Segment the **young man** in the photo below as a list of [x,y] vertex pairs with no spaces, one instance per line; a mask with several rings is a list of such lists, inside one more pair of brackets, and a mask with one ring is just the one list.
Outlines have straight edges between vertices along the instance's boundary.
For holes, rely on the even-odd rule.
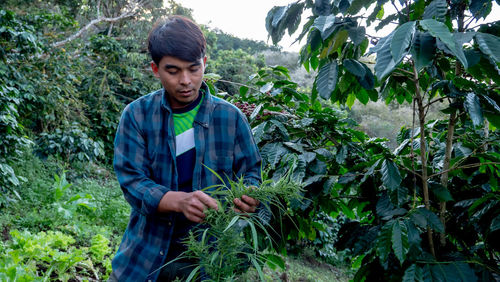
[[[123,112],[115,139],[114,168],[125,197],[132,207],[129,223],[118,251],[112,263],[113,270],[110,281],[167,281],[179,276],[185,278],[190,271],[188,261],[172,263],[158,271],[160,267],[184,251],[181,240],[195,224],[203,222],[205,209],[217,209],[216,200],[199,190],[221,182],[208,168],[225,177],[243,177],[248,185],[259,185],[261,158],[245,117],[236,107],[223,100],[210,95],[208,88],[202,80],[207,58],[205,54],[206,42],[200,28],[188,19],[177,16],[172,16],[154,26],[148,38],[148,48],[153,60],[151,66],[154,74],[160,81],[164,88],[140,98],[128,105]],[[254,212],[259,202],[252,198],[245,196],[234,201],[235,209],[244,212]]]

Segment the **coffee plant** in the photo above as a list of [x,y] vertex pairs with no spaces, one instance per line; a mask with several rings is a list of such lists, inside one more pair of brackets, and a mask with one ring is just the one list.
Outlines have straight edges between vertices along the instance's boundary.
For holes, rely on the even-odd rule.
[[[360,266],[354,280],[450,280],[454,281],[495,280],[500,276],[498,247],[488,242],[489,235],[498,233],[498,190],[499,168],[497,131],[500,111],[498,90],[500,53],[499,23],[470,25],[490,14],[493,1],[410,1],[390,2],[396,12],[386,15],[388,1],[297,1],[287,6],[275,7],[269,11],[265,24],[273,42],[278,42],[287,30],[291,35],[299,28],[302,13],[308,9],[312,14],[304,25],[298,39],[307,38],[307,42],[301,50],[301,61],[306,69],[319,70],[310,99],[320,98],[351,107],[356,99],[363,104],[381,99],[411,104],[414,110],[413,125],[400,133],[400,146],[392,152],[380,145],[365,158],[359,159],[337,180],[338,191],[355,191],[356,195],[368,197],[355,205],[366,209],[366,218],[351,220],[342,228],[338,248],[352,251],[354,263]],[[376,31],[391,22],[398,22],[397,26],[387,37],[375,38],[366,33],[366,28],[377,21]],[[449,116],[443,121],[428,121],[427,115],[430,105],[447,101],[443,111]],[[375,65],[373,69],[366,64],[366,56],[376,54]],[[476,225],[456,222],[457,214],[463,219],[466,215]],[[362,16],[362,8],[374,8],[368,17]],[[372,38],[375,46],[368,48]]]

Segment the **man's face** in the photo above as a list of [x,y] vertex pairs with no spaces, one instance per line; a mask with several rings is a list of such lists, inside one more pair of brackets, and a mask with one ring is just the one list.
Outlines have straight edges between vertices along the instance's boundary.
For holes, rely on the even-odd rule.
[[170,56],[164,56],[157,66],[153,61],[151,64],[154,75],[159,78],[167,94],[172,109],[178,109],[186,106],[197,99],[199,94],[199,90],[201,86],[204,72],[205,69],[206,57],[202,58],[194,62],[189,62]]

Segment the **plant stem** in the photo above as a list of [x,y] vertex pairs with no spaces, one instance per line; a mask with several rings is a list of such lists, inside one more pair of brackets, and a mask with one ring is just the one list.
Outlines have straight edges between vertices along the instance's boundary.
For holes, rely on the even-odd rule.
[[[415,88],[419,122],[420,130],[420,153],[422,172],[422,187],[424,198],[424,204],[426,209],[430,210],[429,192],[428,183],[427,163],[426,150],[425,117],[425,108],[423,104],[422,90],[420,89],[418,72],[416,68],[415,64],[413,64],[414,80],[416,88]],[[434,257],[436,256],[435,251],[433,240],[432,230],[427,226],[427,231],[429,244],[429,248],[431,253]]]
[[[450,166],[451,156],[452,151],[453,147],[453,138],[456,121],[456,110],[453,110],[450,116],[448,126],[445,151],[445,156],[442,169],[443,173],[441,174],[440,181],[441,185],[447,188],[448,184],[448,178],[449,180],[448,174]],[[443,233],[440,234],[440,244],[444,247],[446,243],[446,221],[445,217],[446,209],[446,202],[442,201],[440,203],[440,219],[443,225]]]

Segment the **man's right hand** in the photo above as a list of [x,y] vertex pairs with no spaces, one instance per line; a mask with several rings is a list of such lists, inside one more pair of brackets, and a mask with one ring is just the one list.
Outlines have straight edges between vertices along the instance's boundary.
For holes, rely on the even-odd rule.
[[205,216],[204,211],[208,208],[212,208],[218,210],[218,206],[216,200],[205,193],[201,191],[188,192],[168,191],[162,198],[159,204],[158,209],[159,212],[182,212],[188,220],[193,222],[200,223],[204,220]]

